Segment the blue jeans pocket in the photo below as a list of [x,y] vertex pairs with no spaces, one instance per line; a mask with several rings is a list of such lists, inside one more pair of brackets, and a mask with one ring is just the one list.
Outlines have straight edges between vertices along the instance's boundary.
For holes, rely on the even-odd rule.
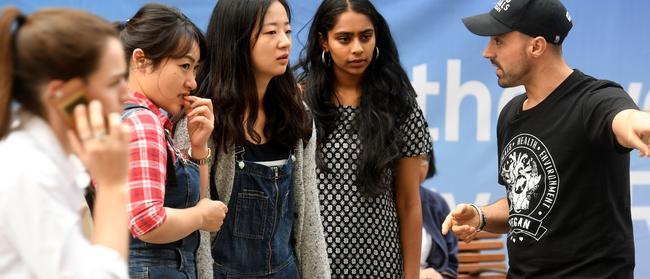
[[148,279],[148,267],[144,266],[136,267],[129,266],[129,278],[134,279]]
[[234,219],[234,227],[233,234],[238,237],[253,239],[263,239],[264,234],[265,232],[268,200],[268,196],[264,192],[260,191],[245,189],[241,189],[243,191],[238,194],[235,214]]

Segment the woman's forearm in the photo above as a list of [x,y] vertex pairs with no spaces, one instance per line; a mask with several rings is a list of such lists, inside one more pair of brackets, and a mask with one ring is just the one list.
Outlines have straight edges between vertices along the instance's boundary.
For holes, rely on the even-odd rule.
[[200,229],[202,225],[202,217],[197,206],[185,209],[165,208],[166,214],[166,220],[158,227],[140,236],[139,239],[148,243],[161,244],[173,242],[186,237],[193,232]]
[[419,184],[420,173],[419,166],[422,158],[416,157],[400,159],[397,165],[395,195],[397,211],[400,227],[400,238],[402,249],[404,268],[404,279],[419,279],[419,265],[421,249],[422,225],[422,211],[420,199]]
[[200,177],[200,199],[208,197],[209,193],[209,178],[210,180],[209,165],[207,164],[202,164],[204,165],[199,165]]
[[421,207],[419,203],[412,202],[406,205],[400,206],[398,201],[398,215],[400,222],[400,239],[402,247],[404,266],[404,271],[405,279],[410,278],[418,278],[419,274],[419,266],[421,247],[422,220]]

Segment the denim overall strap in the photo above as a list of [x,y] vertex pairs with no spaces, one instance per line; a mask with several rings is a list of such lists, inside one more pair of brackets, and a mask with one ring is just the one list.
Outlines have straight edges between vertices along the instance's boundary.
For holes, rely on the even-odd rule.
[[[183,239],[168,244],[155,244],[147,243],[131,236],[129,255],[129,272],[130,278],[197,278],[195,255],[199,242],[199,232],[195,231]],[[165,188],[164,207],[181,209],[192,207],[199,201],[199,171],[197,165],[183,158],[178,150],[174,147],[172,138],[165,129],[165,134],[167,145],[167,171]],[[127,104],[122,115],[123,120],[138,109],[150,109],[144,106]]]
[[212,246],[212,255],[214,259],[214,279],[237,278],[281,278],[286,279],[299,278],[297,267],[295,260],[292,240],[293,224],[293,197],[292,197],[294,157],[291,153],[285,165],[270,167],[243,159],[244,147],[236,147],[235,177],[230,200],[228,205],[229,211],[220,230],[217,234]]

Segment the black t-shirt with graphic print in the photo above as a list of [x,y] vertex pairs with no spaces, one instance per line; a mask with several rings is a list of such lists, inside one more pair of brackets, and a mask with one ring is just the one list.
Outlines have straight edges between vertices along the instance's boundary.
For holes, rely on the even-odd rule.
[[611,128],[613,118],[619,111],[638,108],[628,94],[616,83],[595,79],[576,70],[542,103],[522,112],[525,94],[516,97],[507,104],[500,114],[497,127],[499,183],[506,187],[509,206],[509,219],[510,231],[507,236],[510,269],[507,278],[632,278],[634,265],[634,247],[630,207],[629,150],[619,145]]

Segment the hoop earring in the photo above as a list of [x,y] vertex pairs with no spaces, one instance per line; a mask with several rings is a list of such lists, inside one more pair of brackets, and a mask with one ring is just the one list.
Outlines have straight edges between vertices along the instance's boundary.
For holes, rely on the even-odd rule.
[[375,60],[377,60],[379,56],[379,49],[377,46],[375,49]]
[[331,57],[329,61],[326,59],[326,54],[327,52],[323,50],[321,54],[321,62],[327,67],[329,67],[331,64]]

